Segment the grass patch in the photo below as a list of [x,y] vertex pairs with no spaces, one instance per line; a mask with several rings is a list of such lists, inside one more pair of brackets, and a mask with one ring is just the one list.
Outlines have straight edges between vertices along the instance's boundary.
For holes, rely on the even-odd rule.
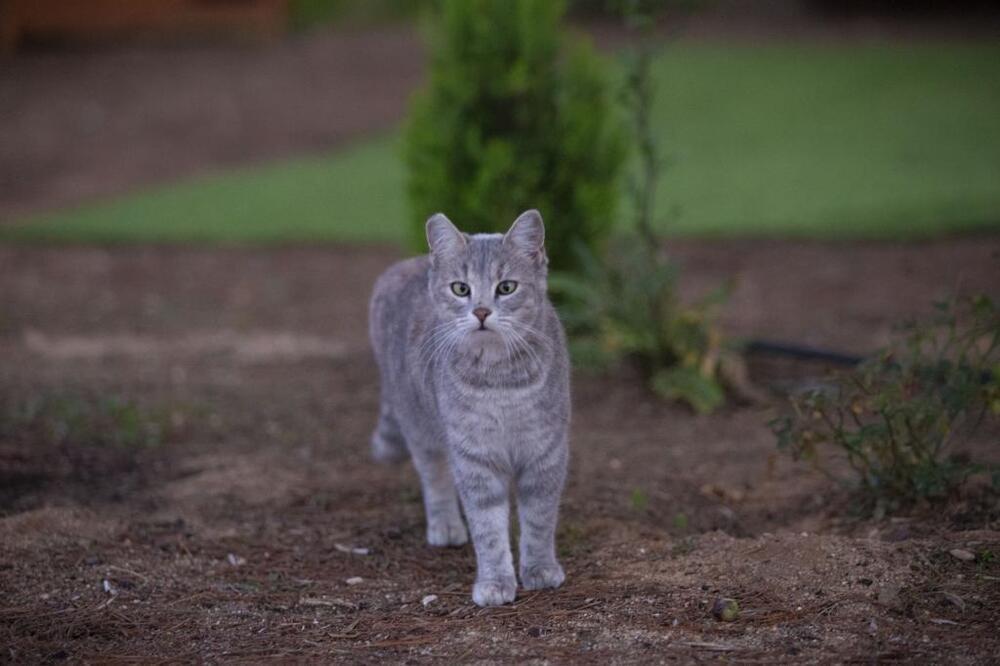
[[0,438],[14,442],[30,442],[34,447],[68,446],[73,447],[105,446],[125,449],[158,447],[171,430],[168,414],[165,410],[153,411],[144,408],[131,401],[119,398],[70,395],[48,395],[29,399],[12,400],[0,399]]
[[[991,45],[821,46],[798,45],[724,46],[679,42],[666,49],[654,68],[659,95],[655,110],[655,129],[669,161],[658,190],[658,210],[674,212],[657,224],[668,235],[700,236],[917,237],[1000,226],[1000,67],[1000,48]],[[211,175],[0,227],[0,239],[51,242],[162,242],[285,243],[327,241],[404,242],[407,234],[404,177],[397,136],[390,134],[330,155]]]
[[665,211],[677,205],[679,215],[667,225],[667,232],[693,235],[770,234],[830,237],[883,236],[906,237],[1000,224],[1000,70],[992,65],[1000,55],[1000,49],[984,46],[759,47],[738,49],[682,45],[671,48],[658,62],[655,73],[660,93],[655,115],[660,142],[671,160],[659,187],[658,210]]
[[133,194],[105,202],[43,216],[21,224],[0,227],[0,239],[51,242],[144,243],[286,243],[324,241],[396,242],[404,236],[403,174],[396,137],[383,137],[333,155],[231,171]]

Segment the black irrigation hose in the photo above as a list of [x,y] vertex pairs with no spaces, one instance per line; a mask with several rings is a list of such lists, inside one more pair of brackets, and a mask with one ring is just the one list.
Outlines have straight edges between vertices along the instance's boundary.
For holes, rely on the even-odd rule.
[[799,360],[821,361],[844,366],[856,366],[865,360],[863,357],[803,346],[775,342],[763,340],[752,340],[747,343],[745,349],[748,354],[762,354],[776,356],[782,356]]
[[[820,361],[845,366],[857,366],[867,359],[863,357],[825,350],[802,346],[761,340],[750,340],[745,347],[746,354],[759,354],[788,357],[798,360],[807,360]],[[984,370],[981,375],[981,382],[985,384],[993,380],[993,372],[989,370]]]

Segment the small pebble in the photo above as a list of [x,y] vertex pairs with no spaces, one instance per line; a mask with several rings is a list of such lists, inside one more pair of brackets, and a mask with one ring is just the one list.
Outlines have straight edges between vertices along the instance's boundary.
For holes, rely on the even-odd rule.
[[951,555],[956,558],[963,561],[975,561],[975,554],[967,550],[963,549],[954,549],[950,551]]
[[438,600],[438,596],[433,594],[425,595],[421,600],[421,604],[426,607]]
[[362,583],[364,578],[355,576],[357,577],[352,577],[345,580],[346,584],[351,586],[356,585]]
[[728,598],[717,598],[712,607],[712,614],[715,619],[725,622],[730,622],[734,621],[738,618],[740,609],[736,600]]

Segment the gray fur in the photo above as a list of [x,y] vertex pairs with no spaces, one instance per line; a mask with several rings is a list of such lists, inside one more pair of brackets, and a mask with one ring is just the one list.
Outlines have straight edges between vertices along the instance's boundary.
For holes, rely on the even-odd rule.
[[[555,554],[554,541],[560,497],[566,473],[570,411],[569,367],[563,330],[547,294],[543,223],[536,210],[523,213],[506,234],[462,234],[440,213],[426,223],[430,255],[402,261],[389,268],[376,282],[370,308],[370,334],[381,376],[381,414],[371,440],[375,459],[400,462],[409,453],[421,479],[427,519],[427,540],[433,546],[456,546],[466,543],[470,531],[477,556],[477,575],[471,596],[478,605],[489,606],[512,602],[517,585],[511,552],[509,519],[511,490],[516,495],[520,529],[519,573],[524,589],[559,587],[565,576]],[[497,286],[503,280],[516,280],[517,288],[510,295],[498,295]],[[456,297],[449,285],[457,281],[470,285],[470,296]],[[473,309],[490,308],[482,329]],[[468,533],[462,519],[460,504],[468,523]]]

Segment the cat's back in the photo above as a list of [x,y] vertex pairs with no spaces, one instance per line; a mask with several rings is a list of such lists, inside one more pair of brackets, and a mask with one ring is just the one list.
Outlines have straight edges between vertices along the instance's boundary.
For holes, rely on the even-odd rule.
[[413,322],[415,314],[427,311],[427,278],[429,267],[429,257],[424,255],[396,262],[384,271],[375,282],[369,308],[369,326],[371,340],[377,356],[385,350],[385,343],[391,340],[406,340],[408,325]]

